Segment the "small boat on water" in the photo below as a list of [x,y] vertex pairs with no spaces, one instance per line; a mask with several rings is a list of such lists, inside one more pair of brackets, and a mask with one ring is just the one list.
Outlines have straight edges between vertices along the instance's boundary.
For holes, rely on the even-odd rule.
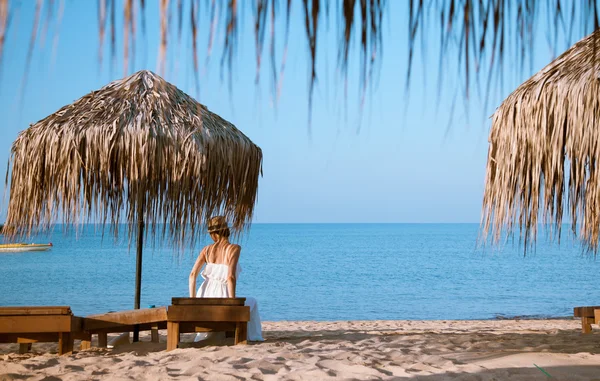
[[13,244],[0,244],[0,252],[15,252],[38,251],[44,251],[48,250],[53,247],[52,243],[44,244],[37,244],[15,243]]

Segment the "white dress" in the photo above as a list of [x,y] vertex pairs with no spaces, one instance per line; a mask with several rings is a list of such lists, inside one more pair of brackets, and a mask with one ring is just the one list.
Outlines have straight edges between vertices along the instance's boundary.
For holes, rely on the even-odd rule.
[[[225,264],[206,263],[206,265],[201,273],[204,280],[200,286],[197,293],[197,297],[229,297],[227,282],[229,266]],[[263,341],[261,323],[257,302],[255,298],[250,297],[246,297],[245,305],[250,307],[250,319],[248,323],[247,335],[247,339],[251,341]],[[199,333],[196,337],[195,341],[203,340],[210,335]],[[241,267],[238,262],[236,273],[236,280],[241,272]]]

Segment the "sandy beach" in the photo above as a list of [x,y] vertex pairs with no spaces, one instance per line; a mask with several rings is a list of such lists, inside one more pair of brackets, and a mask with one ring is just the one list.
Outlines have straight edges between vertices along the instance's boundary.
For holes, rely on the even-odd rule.
[[[199,347],[191,343],[193,335],[182,335],[183,348],[168,352],[164,351],[166,339],[165,332],[161,332],[160,344],[153,344],[148,341],[118,346],[112,349],[91,349],[64,356],[57,356],[55,344],[35,343],[31,354],[19,355],[15,344],[0,345],[0,380],[194,380],[322,380],[335,379],[358,380],[560,380],[600,380],[600,331],[587,335],[581,335],[579,320],[559,320],[416,321],[263,322],[266,341],[243,346],[221,345],[206,345]],[[141,340],[150,340],[146,334]]]

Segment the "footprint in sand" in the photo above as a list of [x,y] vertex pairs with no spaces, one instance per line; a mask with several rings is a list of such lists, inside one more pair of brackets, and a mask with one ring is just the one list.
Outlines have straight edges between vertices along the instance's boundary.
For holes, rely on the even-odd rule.
[[84,367],[75,365],[65,365],[65,368],[70,371],[75,371],[79,372],[84,371]]
[[176,377],[180,376],[181,369],[175,368],[171,368],[167,367],[165,368],[167,373],[170,377]]
[[4,381],[23,380],[31,377],[33,376],[20,374],[12,373],[7,373],[5,374],[0,374],[0,381]]
[[324,370],[332,370],[339,374],[337,375],[341,377],[345,375],[357,375],[366,376],[368,375],[381,377],[386,374],[376,369],[367,367],[362,365],[357,365],[349,364],[345,362],[332,360],[323,360],[316,364]]
[[50,358],[52,359],[48,359],[46,362],[40,363],[31,363],[29,364],[25,363],[21,364],[26,368],[32,370],[38,370],[58,365],[59,361],[54,358]]

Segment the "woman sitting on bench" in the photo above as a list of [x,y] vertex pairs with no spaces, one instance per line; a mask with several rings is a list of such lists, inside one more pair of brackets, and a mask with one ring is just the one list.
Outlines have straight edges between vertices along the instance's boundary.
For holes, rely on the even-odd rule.
[[[189,287],[190,297],[215,297],[232,298],[236,297],[236,283],[242,267],[238,264],[241,249],[240,245],[229,243],[230,231],[224,216],[218,216],[210,219],[208,226],[208,231],[214,243],[203,248],[189,276]],[[263,341],[261,323],[256,298],[246,297],[245,305],[250,307],[250,319],[248,323],[247,339],[251,341]],[[196,282],[199,272],[204,280],[196,293]],[[201,334],[199,333],[194,341],[198,341],[209,337],[207,333]],[[206,264],[201,274],[200,269]]]

